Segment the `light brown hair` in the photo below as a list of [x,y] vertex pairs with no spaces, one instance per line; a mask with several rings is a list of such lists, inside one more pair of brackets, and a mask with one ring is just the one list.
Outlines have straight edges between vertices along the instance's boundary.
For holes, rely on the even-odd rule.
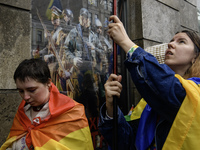
[[196,32],[187,30],[183,30],[183,31],[177,33],[186,33],[189,38],[190,38],[194,45],[194,50],[196,54],[196,58],[194,62],[192,64],[190,68],[186,71],[184,76],[182,76],[186,79],[193,77],[200,77],[200,54],[199,56],[200,50],[200,38]]

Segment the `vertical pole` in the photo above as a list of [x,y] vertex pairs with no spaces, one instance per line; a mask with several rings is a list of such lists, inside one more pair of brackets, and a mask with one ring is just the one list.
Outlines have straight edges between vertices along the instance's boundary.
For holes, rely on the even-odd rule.
[[[113,100],[113,143],[112,150],[117,150],[118,148],[117,144],[118,142],[117,143],[118,139],[118,118],[117,113],[118,115],[117,108],[117,97],[115,96]],[[117,47],[116,43],[113,43],[113,73],[116,74],[117,74]],[[113,14],[116,15],[117,15],[117,0],[114,0],[113,3]]]

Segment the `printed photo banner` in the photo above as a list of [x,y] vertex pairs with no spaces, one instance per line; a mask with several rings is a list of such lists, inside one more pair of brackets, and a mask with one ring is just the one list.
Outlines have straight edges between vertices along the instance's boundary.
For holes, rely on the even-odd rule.
[[47,62],[50,69],[52,82],[56,85],[60,92],[72,98],[85,106],[86,113],[90,126],[93,142],[95,149],[106,149],[107,145],[100,134],[97,125],[98,125],[99,109],[105,101],[105,95],[104,84],[108,78],[109,74],[113,72],[113,43],[107,33],[109,21],[108,20],[113,13],[113,0],[43,0],[42,2],[39,0],[34,0],[32,8],[32,22],[33,26],[32,41],[32,58],[42,59]]

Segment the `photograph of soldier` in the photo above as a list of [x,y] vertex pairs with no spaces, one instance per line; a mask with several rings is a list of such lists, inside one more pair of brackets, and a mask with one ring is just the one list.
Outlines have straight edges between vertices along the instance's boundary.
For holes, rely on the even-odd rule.
[[65,22],[66,26],[72,25],[73,17],[74,19],[73,12],[71,10],[66,8],[66,10],[65,8],[62,12],[63,18]]
[[[56,85],[60,92],[68,96],[85,105],[88,117],[94,116],[98,116],[99,106],[99,101],[105,101],[105,93],[103,85],[105,82],[108,71],[109,61],[109,55],[112,50],[112,47],[109,41],[103,36],[102,25],[101,21],[97,17],[95,20],[90,20],[89,15],[89,11],[85,8],[80,8],[78,19],[74,19],[79,21],[73,22],[74,18],[74,15],[68,4],[68,6],[63,9],[60,0],[52,0],[49,4],[46,14],[47,18],[50,19],[51,23],[53,26],[53,30],[47,31],[45,32],[45,36],[48,41],[47,46],[40,51],[37,49],[32,52],[34,58],[42,57],[48,64],[51,72],[52,82]],[[76,16],[78,15],[76,10]],[[93,21],[93,25],[90,23]]]
[[53,30],[48,30],[44,28],[46,30],[45,34],[45,38],[48,39],[47,46],[40,51],[37,49],[32,51],[34,59],[39,57],[43,59],[47,62],[51,72],[52,81],[56,85],[60,92],[68,96],[85,105],[86,109],[86,113],[88,118],[98,116],[99,108],[99,103],[103,103],[105,100],[105,93],[103,85],[105,82],[109,73],[108,69],[109,67],[110,56],[112,52],[112,47],[111,42],[103,35],[106,35],[100,19],[96,18],[93,21],[90,17],[91,14],[89,13],[88,9],[80,7],[79,11],[75,11],[76,15],[75,16],[79,18],[74,18],[73,12],[68,5],[64,5],[65,9],[61,9],[63,8],[60,0],[54,0],[49,3],[46,13],[47,18],[51,21],[51,25],[53,26]]
[[[85,111],[90,127],[92,139],[93,139],[94,147],[98,148],[102,147],[102,143],[106,147],[105,141],[103,143],[103,138],[99,132],[97,127],[99,114],[99,106],[105,102],[105,91],[103,85],[107,79],[109,64],[109,59],[112,52],[112,42],[106,35],[106,28],[91,10],[90,8],[82,7],[81,5],[76,7],[71,5],[71,1],[50,0],[45,16],[41,14],[40,21],[44,30],[45,46],[41,46],[41,50],[37,47],[31,51],[34,58],[39,58],[44,60],[47,62],[50,69],[52,81],[61,93],[66,95],[72,98],[76,101],[83,104],[85,107]],[[93,7],[93,2],[90,6]],[[103,20],[102,16],[101,20]]]
[[44,56],[44,60],[49,63],[48,64],[51,72],[52,81],[62,93],[67,95],[67,82],[69,82],[70,73],[68,71],[65,65],[65,60],[64,62],[65,55],[63,47],[64,43],[64,38],[65,40],[66,35],[63,31],[63,29],[60,24],[61,20],[62,11],[62,7],[56,3],[53,3],[51,7],[50,6],[51,12],[51,22],[54,28],[55,29],[46,35],[46,36],[50,36],[50,39],[48,43],[48,54]]
[[103,36],[103,30],[101,21],[97,18],[96,18],[92,30],[93,28],[93,33],[91,37],[91,42],[94,46],[94,49],[92,49],[93,66],[94,72],[94,76],[97,94],[98,94],[99,102],[99,103],[103,103],[105,100],[105,93],[104,88],[103,86],[107,78],[106,77],[108,72],[109,60],[109,56],[111,55],[112,51],[112,46],[108,40]]
[[89,11],[85,8],[81,8],[80,11],[79,19],[79,23],[71,30],[66,38],[65,43],[64,42],[65,46],[66,59],[73,65],[70,70],[71,75],[72,77],[72,81],[74,88],[74,96],[73,98],[77,101],[83,104],[86,108],[86,114],[88,117],[94,117],[98,115],[98,99],[95,86],[92,54],[92,49],[94,49],[95,48],[93,44],[90,39],[92,38],[93,34],[90,28]]

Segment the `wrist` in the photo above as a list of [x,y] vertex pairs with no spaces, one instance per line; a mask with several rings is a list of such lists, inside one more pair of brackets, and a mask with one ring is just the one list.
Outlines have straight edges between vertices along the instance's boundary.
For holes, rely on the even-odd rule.
[[131,47],[126,54],[127,56],[128,59],[131,55],[132,57],[133,52],[140,46],[135,45]]
[[124,40],[120,45],[125,52],[125,53],[129,53],[128,52],[130,49],[131,48],[136,45],[136,44],[129,39],[128,40]]
[[109,117],[113,117],[113,105],[111,104],[106,103],[106,113]]
[[109,116],[107,112],[107,111],[106,109],[106,114],[105,118],[111,120],[109,119],[113,119],[113,117]]
[[112,109],[113,107],[113,103],[106,102],[106,109]]

